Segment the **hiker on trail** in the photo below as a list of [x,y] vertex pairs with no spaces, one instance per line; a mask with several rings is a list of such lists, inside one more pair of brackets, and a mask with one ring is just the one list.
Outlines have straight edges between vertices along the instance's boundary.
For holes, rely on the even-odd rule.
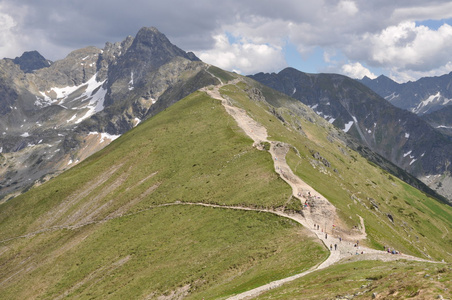
[[337,250],[337,244],[334,245],[335,250]]
[[319,225],[317,225],[317,230],[319,230]]
[[342,240],[342,238],[340,236],[339,239],[340,243]]
[[330,244],[330,251],[332,251],[332,244]]
[[327,239],[327,233],[325,233],[325,239]]

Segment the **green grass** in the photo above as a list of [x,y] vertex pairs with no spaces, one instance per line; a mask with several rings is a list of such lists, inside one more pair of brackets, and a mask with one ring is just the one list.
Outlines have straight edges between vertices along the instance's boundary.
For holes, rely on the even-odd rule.
[[[16,248],[3,255],[2,272],[7,277],[14,276],[2,285],[2,295],[9,299],[25,299],[34,296],[45,299],[54,298],[66,292],[68,296],[83,299],[99,298],[106,299],[142,298],[153,293],[158,296],[190,284],[190,298],[199,299],[202,295],[207,298],[216,298],[247,290],[277,279],[295,274],[311,267],[318,261],[326,258],[326,252],[320,244],[306,237],[301,226],[294,222],[268,213],[211,208],[187,205],[178,205],[152,209],[104,223],[86,226],[75,230],[64,230],[41,234],[31,238],[8,243],[4,246]],[[14,278],[17,271],[21,274],[19,278]]]
[[[77,198],[89,187],[93,190],[80,199],[51,224],[56,225],[66,222],[88,201],[94,202],[93,209],[111,201],[112,203],[99,212],[97,218],[105,217],[127,203],[140,199],[131,209],[137,210],[150,205],[179,201],[186,202],[199,202],[230,205],[241,205],[257,207],[277,207],[285,203],[291,193],[291,188],[274,173],[270,153],[252,148],[252,140],[245,136],[233,120],[224,110],[220,102],[207,97],[204,93],[195,93],[171,107],[164,113],[130,131],[101,152],[95,154],[79,165],[46,184],[33,190],[29,193],[3,205],[0,214],[0,221],[5,229],[0,232],[0,240],[41,229],[46,218],[46,212],[70,199]],[[143,197],[148,189],[155,185],[159,185],[157,189],[148,196]]]
[[[197,92],[182,100],[129,132],[83,162],[52,180],[0,206],[0,240],[18,237],[0,244],[1,283],[0,293],[9,299],[54,298],[66,294],[70,297],[123,299],[167,294],[189,285],[189,295],[195,299],[200,295],[210,298],[233,294],[303,271],[326,258],[326,251],[318,242],[308,238],[300,226],[289,220],[266,213],[247,212],[187,206],[152,207],[168,203],[189,202],[268,208],[284,206],[292,190],[274,171],[270,153],[252,148],[252,142],[225,111],[220,102],[209,97],[205,93]],[[34,233],[25,239],[18,236]],[[79,226],[72,230],[67,226]]]
[[225,83],[236,78],[234,75],[219,68],[214,66],[210,66],[208,69],[209,72],[215,76],[221,79],[223,83]]
[[374,294],[380,299],[435,299],[440,295],[447,299],[451,296],[452,269],[450,265],[438,264],[428,264],[416,262],[398,261],[392,262],[370,261],[361,261],[333,266],[327,269],[313,273],[278,288],[265,293],[254,299],[335,299],[339,297],[351,296],[355,299],[372,299]]
[[[451,261],[451,257],[445,253],[452,253],[452,241],[447,233],[452,231],[452,208],[428,196],[378,168],[344,145],[336,136],[340,135],[333,126],[305,108],[300,102],[270,91],[265,93],[268,103],[251,101],[245,91],[250,88],[242,82],[240,87],[227,85],[221,91],[239,106],[247,110],[250,115],[267,128],[269,139],[286,142],[295,147],[299,152],[290,151],[285,159],[297,175],[327,198],[336,208],[342,222],[342,230],[347,231],[360,224],[358,215],[364,218],[368,237],[364,244],[381,250],[384,245],[396,248],[403,252],[426,258]],[[332,166],[326,168],[320,161],[316,161],[310,152],[319,152]],[[285,119],[284,123],[265,110],[275,110]],[[387,214],[393,215],[394,223],[389,220]],[[302,129],[301,135],[298,127]],[[253,82],[247,82],[251,86]],[[377,209],[373,204],[377,204]]]
[[[187,299],[223,298],[303,271],[325,259],[327,252],[317,241],[312,240],[300,226],[292,221],[271,214],[194,206],[186,203],[202,203],[263,208],[282,208],[297,212],[300,204],[291,197],[291,188],[275,173],[270,153],[252,148],[252,142],[226,112],[220,102],[197,91],[138,126],[80,164],[43,185],[0,205],[0,294],[8,299],[51,298],[62,296],[85,299],[100,298],[114,299],[156,297],[188,288]],[[298,102],[265,89],[268,102],[250,100],[247,93],[255,84],[245,78],[241,84],[225,86],[221,91],[268,129],[269,139],[290,143],[298,151],[290,150],[286,160],[296,174],[324,195],[336,206],[345,231],[359,223],[358,215],[364,218],[368,237],[366,244],[378,248],[386,245],[406,253],[441,260],[451,261],[452,242],[447,232],[452,230],[452,210],[377,168],[342,144],[335,136],[333,127]],[[367,274],[382,279],[392,271],[392,264],[362,262],[333,267],[305,278],[312,286],[317,279],[317,290],[322,291],[322,286],[333,297],[347,288],[354,289],[346,272]],[[327,167],[315,164],[311,151],[319,152],[332,166]],[[416,277],[406,276],[405,287],[414,294]],[[216,76],[232,76],[212,69]],[[430,268],[428,263],[408,267]],[[394,225],[387,216],[389,212],[394,218]],[[25,234],[31,234],[25,238],[18,237]]]

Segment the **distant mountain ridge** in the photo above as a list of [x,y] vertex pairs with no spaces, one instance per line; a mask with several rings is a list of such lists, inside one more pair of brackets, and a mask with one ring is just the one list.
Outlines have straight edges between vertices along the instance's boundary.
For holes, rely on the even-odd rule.
[[450,107],[452,104],[452,72],[441,76],[431,77],[425,77],[413,82],[409,82],[400,84],[387,77],[382,75],[375,79],[371,79],[366,77],[359,81],[367,86],[394,105],[400,108],[413,112],[420,116],[435,128],[447,135],[452,136],[452,128],[449,121],[452,117]]
[[[452,189],[448,188],[449,185],[441,183],[441,179],[448,182],[449,174],[450,157],[452,153],[452,142],[448,137],[435,130],[426,122],[416,115],[392,105],[378,95],[369,88],[355,80],[338,74],[307,74],[292,68],[287,68],[278,73],[267,74],[259,73],[249,77],[299,100],[310,107],[318,114],[340,129],[356,138],[359,142],[420,179],[446,197],[452,200]],[[381,77],[382,87],[390,88],[393,83]]]
[[66,58],[50,63],[36,51],[26,52],[20,58],[0,60],[0,159],[3,166],[0,170],[0,198],[42,181],[47,175],[66,169],[105,146],[114,139],[132,128],[148,117],[155,114],[196,90],[206,85],[219,82],[206,71],[209,66],[203,63],[192,53],[187,53],[174,45],[161,33],[155,28],[143,27],[135,37],[128,36],[123,42],[107,43],[103,49],[88,47],[71,52]]
[[420,115],[428,114],[441,109],[446,106],[452,105],[452,71],[451,73],[436,77],[425,77],[413,82],[412,81],[400,84],[383,75],[373,79],[366,77],[359,81],[367,86],[394,105],[401,108]]
[[19,65],[20,69],[26,73],[30,73],[36,70],[48,67],[53,63],[51,61],[46,59],[37,51],[28,51],[23,53],[20,57],[16,57],[13,61],[15,64]]

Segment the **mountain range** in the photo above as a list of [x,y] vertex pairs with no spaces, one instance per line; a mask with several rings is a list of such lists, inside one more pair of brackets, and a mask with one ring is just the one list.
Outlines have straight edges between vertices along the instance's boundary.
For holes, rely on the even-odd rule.
[[452,72],[441,76],[431,77],[425,77],[413,82],[412,81],[400,84],[383,75],[375,79],[364,77],[360,82],[371,88],[371,89],[397,107],[410,111],[420,116],[434,128],[449,136],[452,136],[452,128],[450,120],[452,116],[450,112],[451,111],[452,87]]
[[[336,74],[307,74],[289,68],[277,74],[258,74],[246,77],[211,66],[175,46],[155,28],[142,28],[135,37],[127,37],[123,42],[107,43],[103,49],[89,47],[71,52],[64,60],[49,62],[35,53],[31,56],[48,65],[42,68],[28,59],[5,59],[0,62],[1,124],[1,173],[3,200],[0,204],[0,293],[4,299],[243,299],[252,297],[262,299],[438,299],[452,296],[452,205],[404,169],[412,165],[427,174],[427,155],[433,164],[445,158],[441,152],[409,152],[403,160],[398,154],[418,146],[412,140],[425,139],[446,152],[448,138],[411,112],[397,108],[358,81]],[[389,150],[391,138],[401,150]]]
[[25,189],[40,183],[79,162],[138,124],[143,120],[165,109],[175,102],[203,86],[217,82],[206,70],[210,67],[203,63],[192,53],[187,53],[170,43],[166,37],[154,28],[142,28],[134,38],[129,36],[124,41],[116,43],[106,43],[104,49],[89,47],[73,51],[66,58],[52,63],[46,60],[38,52],[27,52],[15,59],[4,59],[0,61],[0,123],[1,140],[0,197],[13,196]]
[[[384,99],[371,89],[353,79],[337,74],[308,74],[291,68],[287,68],[278,73],[265,74],[259,73],[249,77],[303,102],[331,123],[354,137],[361,146],[365,146],[419,179],[448,199],[452,199],[452,187],[449,167],[452,150],[452,141],[449,137],[434,128],[422,118],[415,114],[404,109],[396,107]],[[386,84],[387,89],[396,82],[388,80],[379,79]]]

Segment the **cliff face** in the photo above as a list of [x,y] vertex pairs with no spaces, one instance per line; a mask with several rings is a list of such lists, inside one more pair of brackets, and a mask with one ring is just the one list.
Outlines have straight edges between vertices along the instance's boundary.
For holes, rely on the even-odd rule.
[[[44,180],[48,177],[76,164],[91,154],[104,147],[115,138],[137,125],[143,120],[167,107],[200,87],[218,81],[205,71],[208,66],[199,61],[193,54],[187,53],[173,45],[164,35],[154,28],[142,28],[135,37],[128,36],[123,42],[111,43],[107,42],[104,48],[88,47],[71,52],[66,58],[52,63],[47,61],[35,51],[24,53],[20,58],[0,60],[0,152],[2,163],[0,170],[0,197],[17,193],[27,187]],[[191,80],[196,77],[204,80]]]

